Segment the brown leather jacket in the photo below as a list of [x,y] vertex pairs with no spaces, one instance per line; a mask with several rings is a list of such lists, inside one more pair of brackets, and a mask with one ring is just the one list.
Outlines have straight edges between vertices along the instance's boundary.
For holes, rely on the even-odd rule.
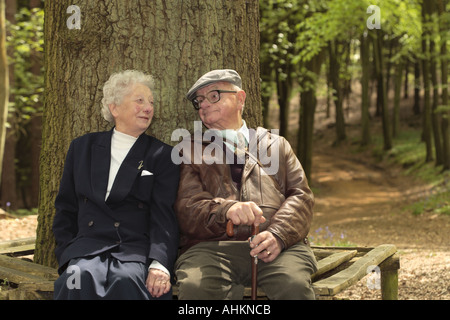
[[[281,239],[285,249],[305,238],[309,231],[313,214],[314,197],[308,185],[306,177],[302,167],[288,142],[282,137],[274,134],[263,128],[259,128],[255,131],[251,129],[251,133],[249,146],[242,175],[242,184],[240,193],[233,184],[229,165],[217,163],[206,164],[205,160],[211,162],[211,155],[218,160],[217,155],[211,151],[211,145],[215,142],[201,143],[194,146],[196,142],[186,140],[178,145],[178,149],[183,156],[183,162],[180,167],[180,182],[175,208],[181,232],[180,245],[183,252],[193,245],[204,241],[247,240],[251,233],[251,226],[236,226],[234,232],[234,237],[229,237],[226,233],[226,211],[235,203],[239,201],[253,201],[263,210],[266,222],[260,226],[260,231],[268,230]],[[271,165],[277,165],[275,174],[269,175],[268,171],[267,156],[264,162],[256,160],[255,154],[259,155],[267,150],[267,155],[273,155],[279,149],[279,158],[274,157]],[[202,164],[194,164],[200,160]],[[257,148],[258,153],[253,149]]]

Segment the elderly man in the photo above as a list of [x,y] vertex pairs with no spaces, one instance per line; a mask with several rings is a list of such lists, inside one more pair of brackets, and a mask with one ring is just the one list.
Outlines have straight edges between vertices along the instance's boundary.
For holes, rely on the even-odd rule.
[[[183,154],[184,159],[180,169],[180,183],[175,209],[179,221],[181,236],[181,254],[176,263],[176,274],[179,287],[179,299],[242,299],[245,286],[250,284],[251,257],[258,257],[258,286],[262,288],[270,299],[314,299],[310,278],[317,268],[317,263],[306,239],[313,215],[313,196],[301,165],[289,144],[285,139],[262,128],[248,129],[242,117],[246,94],[241,88],[241,78],[235,70],[212,70],[202,76],[187,93],[187,97],[192,103],[204,125],[214,133],[215,138],[208,141],[191,141],[194,153]],[[231,220],[234,226],[233,236],[226,233],[227,224]],[[250,238],[252,225],[259,226],[261,232]],[[201,161],[194,161],[196,149],[202,151]],[[267,156],[271,159],[270,170]],[[219,143],[222,148],[216,148]]]

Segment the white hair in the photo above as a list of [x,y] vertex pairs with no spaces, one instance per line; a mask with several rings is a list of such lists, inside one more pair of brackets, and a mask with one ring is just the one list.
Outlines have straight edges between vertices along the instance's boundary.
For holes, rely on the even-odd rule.
[[101,111],[104,118],[106,120],[109,122],[114,122],[114,119],[110,111],[109,106],[111,104],[120,105],[122,102],[124,97],[129,94],[135,84],[142,84],[148,87],[152,92],[154,88],[154,81],[152,76],[136,70],[125,70],[125,71],[112,74],[106,82],[103,87],[103,91],[102,106]]

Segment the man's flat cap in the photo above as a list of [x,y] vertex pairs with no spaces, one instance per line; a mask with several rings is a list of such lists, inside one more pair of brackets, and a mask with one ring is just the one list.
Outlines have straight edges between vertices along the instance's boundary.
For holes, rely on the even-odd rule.
[[205,74],[197,80],[197,81],[191,88],[188,92],[186,96],[188,100],[192,101],[195,97],[198,90],[206,86],[216,82],[228,82],[233,84],[241,88],[242,86],[242,82],[241,78],[238,73],[234,70],[230,69],[221,69],[219,70],[213,70]]

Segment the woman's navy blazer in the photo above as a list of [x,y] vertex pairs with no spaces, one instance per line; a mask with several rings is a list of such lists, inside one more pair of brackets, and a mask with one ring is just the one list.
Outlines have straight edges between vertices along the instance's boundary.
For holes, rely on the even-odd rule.
[[141,262],[148,265],[155,259],[172,272],[178,249],[178,226],[173,208],[179,181],[179,168],[171,160],[172,147],[144,133],[137,139],[124,160],[117,174],[108,199],[105,202],[110,167],[112,130],[107,132],[90,133],[73,140],[68,151],[58,194],[55,201],[56,213],[53,226],[56,243],[55,253],[62,273],[70,259],[95,255],[108,251],[116,258],[122,261]]

